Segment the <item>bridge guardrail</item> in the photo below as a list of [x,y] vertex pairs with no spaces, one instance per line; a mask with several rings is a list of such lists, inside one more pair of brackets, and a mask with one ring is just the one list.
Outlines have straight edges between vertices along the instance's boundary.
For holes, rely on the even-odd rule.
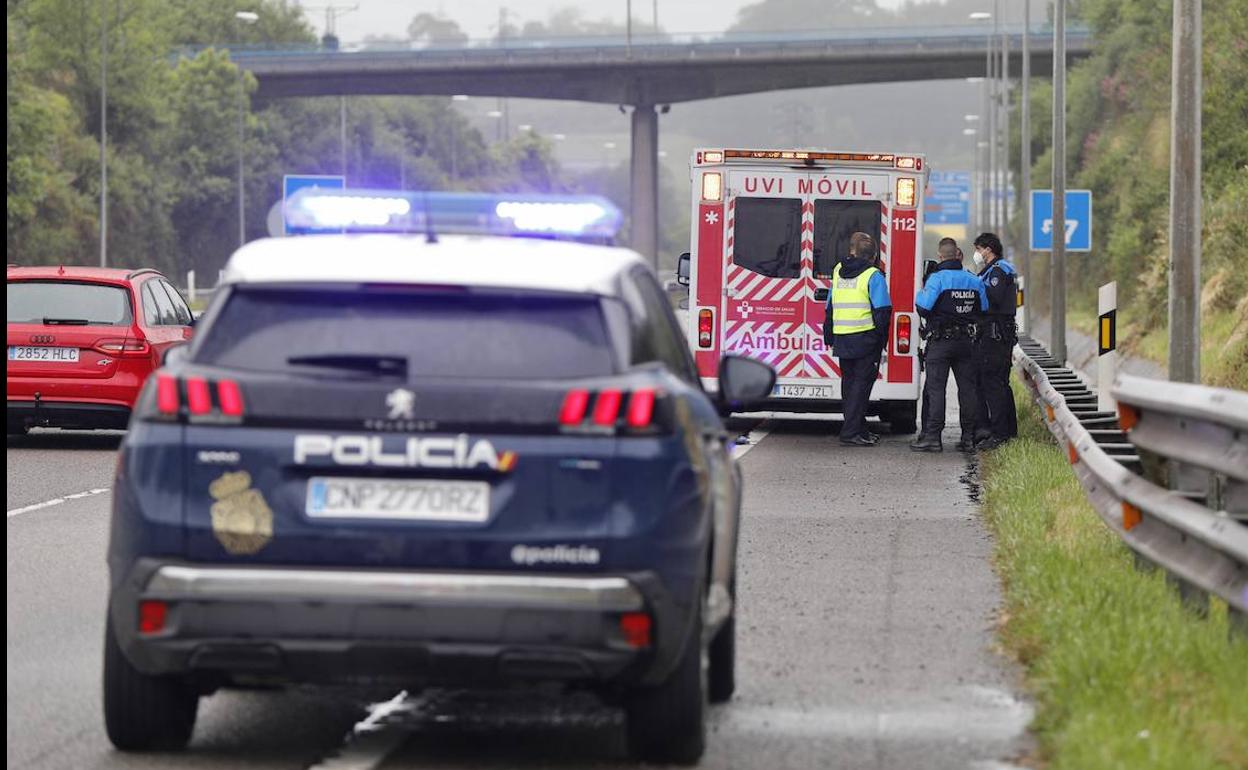
[[1112,391],[1119,404],[1119,413],[1097,411],[1096,395],[1071,371],[1033,340],[1022,338],[1014,356],[1015,367],[1043,412],[1046,426],[1065,451],[1088,498],[1106,525],[1141,559],[1168,572],[1189,604],[1214,594],[1227,602],[1233,626],[1248,634],[1248,393],[1120,375]]

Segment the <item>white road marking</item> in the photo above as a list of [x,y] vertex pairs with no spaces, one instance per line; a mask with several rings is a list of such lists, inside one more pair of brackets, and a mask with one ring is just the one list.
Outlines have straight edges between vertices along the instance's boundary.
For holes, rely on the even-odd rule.
[[389,700],[372,705],[367,716],[355,725],[346,739],[345,744],[335,755],[312,766],[308,770],[371,770],[381,765],[389,755],[399,747],[409,734],[404,730],[388,729],[387,720],[394,715],[412,711],[418,706],[418,701],[409,697],[405,689]]
[[747,434],[751,437],[751,442],[746,445],[738,445],[734,447],[733,453],[734,459],[739,459],[756,446],[770,433],[769,422],[763,422]]
[[80,499],[109,492],[111,488],[96,488],[89,490],[59,497],[38,503],[14,509],[7,510],[7,518],[12,518],[27,513],[55,506],[66,502],[72,500]]

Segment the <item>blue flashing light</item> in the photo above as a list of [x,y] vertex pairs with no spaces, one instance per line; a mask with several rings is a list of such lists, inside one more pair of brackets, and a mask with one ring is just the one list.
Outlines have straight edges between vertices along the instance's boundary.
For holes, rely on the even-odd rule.
[[350,190],[307,188],[296,193],[284,203],[286,220],[293,226],[313,232],[421,232],[605,239],[613,238],[617,233],[622,219],[620,211],[610,201],[598,196],[391,191],[387,190]]

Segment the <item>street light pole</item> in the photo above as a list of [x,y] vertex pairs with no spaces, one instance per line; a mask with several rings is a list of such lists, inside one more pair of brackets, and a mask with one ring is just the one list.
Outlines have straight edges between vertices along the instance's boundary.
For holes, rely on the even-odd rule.
[[100,42],[101,62],[100,144],[101,185],[100,194],[100,222],[99,226],[100,250],[100,267],[107,267],[107,197],[107,124],[107,0],[101,0],[101,38]]
[[[1032,283],[1031,264],[1031,230],[1032,226],[1030,204],[1031,170],[1029,90],[1030,72],[1030,49],[1029,42],[1030,20],[1030,0],[1024,0],[1024,29],[1022,45],[1022,56],[1020,130],[1020,151],[1021,187],[1019,201],[1022,208],[1022,241],[1019,245],[1022,258],[1021,262],[1024,287]],[[1030,304],[1024,297],[1023,312],[1023,327],[1029,334],[1031,329],[1030,312]]]
[[1010,101],[1009,58],[1009,44],[1008,33],[1003,32],[1000,38],[1001,44],[1001,158],[1000,179],[1001,199],[1000,232],[1003,239],[1006,238],[1009,225],[1009,206],[1010,144],[1009,121]]
[[[237,149],[238,223],[239,247],[241,248],[246,244],[245,227],[245,196],[244,173],[245,133],[245,75],[241,64],[238,68],[238,134]],[[253,23],[260,18],[257,13],[246,11],[237,11],[235,15],[236,20],[247,24]]]
[[1172,49],[1172,91],[1169,238],[1170,274],[1168,304],[1169,338],[1169,376],[1172,381],[1194,383],[1200,382],[1201,205],[1201,118],[1202,0],[1175,0],[1173,12]]
[[1052,131],[1053,135],[1051,257],[1050,280],[1051,308],[1051,354],[1061,365],[1066,362],[1065,308],[1066,293],[1065,280],[1065,188],[1066,184],[1065,111],[1065,0],[1055,0],[1053,75]]

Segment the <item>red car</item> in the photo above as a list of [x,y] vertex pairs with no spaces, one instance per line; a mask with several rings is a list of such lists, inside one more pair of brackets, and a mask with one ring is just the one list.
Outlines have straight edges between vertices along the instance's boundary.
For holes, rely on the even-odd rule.
[[162,274],[152,269],[133,270],[67,266],[22,267],[10,266],[7,271],[8,356],[6,374],[7,434],[24,434],[31,426],[83,429],[124,429],[144,381],[160,364],[166,350],[190,340],[194,319],[186,301]]

